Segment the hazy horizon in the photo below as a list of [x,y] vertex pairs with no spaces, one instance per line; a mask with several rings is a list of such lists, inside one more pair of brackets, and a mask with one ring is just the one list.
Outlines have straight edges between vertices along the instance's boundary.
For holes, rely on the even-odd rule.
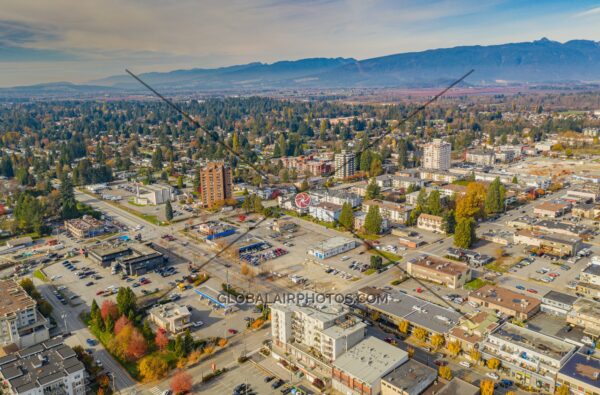
[[481,2],[470,0],[434,1],[402,1],[380,0],[369,2],[347,0],[261,0],[250,3],[235,0],[216,3],[186,0],[174,1],[109,0],[101,3],[82,4],[73,0],[58,0],[48,4],[27,0],[4,0],[3,15],[0,19],[0,86],[4,87],[63,81],[79,83],[122,73],[127,66],[139,73],[180,69],[209,68],[256,62],[272,63],[277,61],[319,57],[341,57],[362,59],[400,53],[467,45],[488,45],[538,40],[543,37],[562,42],[574,39],[600,40],[600,1],[582,1],[575,3],[556,0],[533,4],[514,0]]

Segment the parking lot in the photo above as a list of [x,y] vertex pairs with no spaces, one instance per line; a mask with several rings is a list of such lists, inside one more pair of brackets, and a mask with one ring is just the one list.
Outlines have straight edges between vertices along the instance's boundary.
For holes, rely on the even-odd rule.
[[[273,376],[251,362],[247,362],[243,364],[235,366],[230,370],[221,376],[218,380],[214,380],[203,386],[201,392],[215,394],[229,395],[233,393],[235,388],[241,385],[248,386],[249,390],[248,394],[252,393],[257,395],[282,393],[280,392],[281,386],[277,390],[271,387],[279,378],[272,378]],[[270,378],[268,382],[265,381],[266,378]]]

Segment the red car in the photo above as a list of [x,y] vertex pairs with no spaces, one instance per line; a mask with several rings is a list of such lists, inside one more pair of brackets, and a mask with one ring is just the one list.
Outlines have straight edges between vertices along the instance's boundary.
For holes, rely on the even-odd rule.
[[150,284],[151,282],[152,281],[148,279],[144,279],[144,280],[140,282],[143,285]]
[[228,332],[233,335],[237,334],[238,332],[237,330],[233,329],[228,329]]
[[555,278],[559,277],[559,274],[557,273],[549,273],[548,276]]
[[527,292],[534,293],[532,294],[537,294],[538,292],[537,290],[533,289],[527,289]]
[[443,360],[435,360],[434,363],[436,366],[444,366],[448,365],[448,362]]
[[104,290],[101,290],[97,291],[96,295],[99,296],[99,295],[103,295],[105,292]]

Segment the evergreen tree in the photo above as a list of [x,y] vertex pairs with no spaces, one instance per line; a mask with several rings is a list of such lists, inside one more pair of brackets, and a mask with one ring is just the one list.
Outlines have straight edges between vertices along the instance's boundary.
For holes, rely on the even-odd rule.
[[156,170],[162,169],[163,157],[162,151],[160,147],[158,147],[154,150],[151,161],[152,167]]
[[374,158],[371,163],[370,170],[369,172],[371,177],[375,177],[379,176],[383,172],[381,159],[377,158]]
[[518,179],[516,175],[514,175],[511,182],[514,184],[518,184]]
[[421,211],[425,211],[427,207],[427,193],[425,189],[426,188],[422,188],[419,193],[417,197],[417,206]]
[[443,213],[443,224],[444,230],[446,234],[452,234],[455,232],[456,222],[453,210],[449,210]]
[[180,190],[182,190],[184,187],[183,177],[180,174],[177,179],[177,188]]
[[371,205],[366,216],[365,220],[364,229],[367,234],[373,234],[371,235],[379,234],[381,231],[382,222],[382,218],[380,214],[379,207],[376,205]]
[[381,198],[381,191],[379,186],[376,182],[375,178],[372,178],[369,183],[367,187],[365,196],[365,200],[377,199]]
[[369,150],[365,150],[361,153],[360,160],[360,170],[366,172],[370,171],[371,165],[371,153]]
[[498,176],[490,185],[487,191],[485,202],[485,210],[486,214],[490,214],[502,212],[504,208],[504,188],[500,181]]
[[343,203],[342,208],[338,222],[347,230],[352,230],[354,225],[354,215],[352,207],[350,203]]
[[440,193],[438,190],[434,190],[432,191],[431,191],[427,199],[427,210],[426,210],[429,214],[436,215],[436,216],[441,214],[442,210],[441,200]]
[[406,140],[402,139],[400,139],[398,143],[398,165],[400,169],[405,169],[408,165],[408,149],[407,145]]
[[64,219],[69,219],[78,217],[79,213],[74,193],[73,185],[71,180],[66,173],[62,176],[60,188],[61,210],[61,217]]
[[120,287],[116,299],[119,315],[123,315],[128,316],[131,312],[135,313],[137,308],[137,299],[135,294],[130,287]]
[[475,220],[471,218],[463,218],[459,220],[455,230],[454,237],[454,243],[457,247],[462,248],[470,248],[476,240],[475,226],[476,226]]
[[173,209],[170,201],[168,199],[165,205],[165,216],[167,220],[167,221],[171,221],[173,218]]

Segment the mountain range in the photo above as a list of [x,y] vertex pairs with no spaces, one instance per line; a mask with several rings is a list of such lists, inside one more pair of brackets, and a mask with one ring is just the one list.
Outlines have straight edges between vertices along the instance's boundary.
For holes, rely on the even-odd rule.
[[[238,91],[315,88],[413,88],[439,86],[455,79],[471,69],[476,71],[464,82],[471,86],[505,83],[523,84],[530,83],[600,82],[600,42],[585,40],[574,40],[562,43],[544,38],[536,41],[484,46],[463,46],[397,54],[361,60],[350,58],[311,58],[292,61],[281,61],[270,64],[256,62],[247,64],[209,69],[198,68],[165,72],[153,72],[141,74],[140,78],[159,90],[170,92],[216,91]],[[101,92],[141,92],[144,88],[129,76],[125,74],[91,81],[85,86],[69,84],[48,84],[4,89],[4,94],[26,90],[30,92],[38,90],[55,92],[63,87],[69,91],[94,90]]]

